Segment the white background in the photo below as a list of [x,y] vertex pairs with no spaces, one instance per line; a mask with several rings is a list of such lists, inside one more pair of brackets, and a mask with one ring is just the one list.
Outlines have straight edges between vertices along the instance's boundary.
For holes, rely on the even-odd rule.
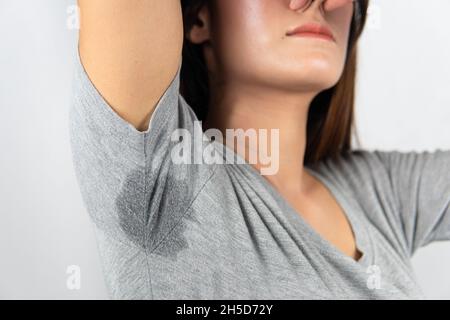
[[[0,260],[0,298],[84,299],[107,298],[92,227],[81,200],[73,171],[68,140],[67,117],[70,94],[72,62],[75,54],[77,30],[67,26],[71,16],[67,11],[75,2],[71,0],[0,0]],[[361,61],[357,97],[357,125],[363,148],[370,149],[425,150],[450,149],[450,24],[448,20],[450,0],[372,0],[371,17],[361,43],[360,57]],[[420,250],[413,259],[415,270],[425,292],[431,298],[450,298],[450,242],[432,244]],[[81,269],[81,290],[69,290],[66,285],[67,277],[66,270],[69,265],[78,265]]]

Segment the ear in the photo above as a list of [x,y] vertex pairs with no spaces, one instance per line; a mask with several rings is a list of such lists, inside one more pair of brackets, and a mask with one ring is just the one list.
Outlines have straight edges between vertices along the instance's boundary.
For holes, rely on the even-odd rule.
[[196,44],[200,44],[210,39],[210,14],[208,6],[205,5],[199,10],[196,21],[186,35],[190,42]]

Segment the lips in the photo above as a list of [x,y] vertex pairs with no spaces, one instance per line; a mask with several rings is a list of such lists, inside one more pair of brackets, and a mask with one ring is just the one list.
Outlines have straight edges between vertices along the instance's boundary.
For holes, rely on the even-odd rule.
[[288,36],[303,36],[316,37],[326,39],[331,41],[335,41],[335,38],[333,34],[330,29],[323,25],[316,23],[308,23],[306,24],[305,24],[288,31],[286,34]]

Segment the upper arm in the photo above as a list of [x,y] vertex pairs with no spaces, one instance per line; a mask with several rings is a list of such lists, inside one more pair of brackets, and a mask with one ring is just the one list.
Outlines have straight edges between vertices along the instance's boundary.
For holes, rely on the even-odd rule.
[[80,8],[80,28],[79,51],[84,66],[93,84],[116,113],[139,130],[146,130],[154,108],[174,77],[180,64],[183,41],[183,27],[180,0],[78,0]]

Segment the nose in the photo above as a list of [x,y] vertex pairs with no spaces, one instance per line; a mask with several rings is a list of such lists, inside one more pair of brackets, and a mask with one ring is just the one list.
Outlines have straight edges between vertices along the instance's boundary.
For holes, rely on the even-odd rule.
[[309,7],[314,1],[319,7],[323,5],[325,11],[332,11],[337,9],[343,6],[351,3],[355,1],[356,0],[290,0],[289,7],[293,10],[298,10],[306,8],[304,7]]
[[350,4],[356,1],[357,0],[326,0],[324,7],[326,11],[331,11],[339,8],[348,4]]
[[290,0],[289,6],[290,8],[291,9],[296,11],[301,10],[305,10],[311,6],[312,5],[314,5],[320,8],[322,5],[326,0]]
[[304,12],[309,9],[309,11],[313,12],[320,11],[321,15],[325,14],[323,6],[323,3],[327,0],[290,0],[290,2],[289,6],[291,10],[298,12]]

